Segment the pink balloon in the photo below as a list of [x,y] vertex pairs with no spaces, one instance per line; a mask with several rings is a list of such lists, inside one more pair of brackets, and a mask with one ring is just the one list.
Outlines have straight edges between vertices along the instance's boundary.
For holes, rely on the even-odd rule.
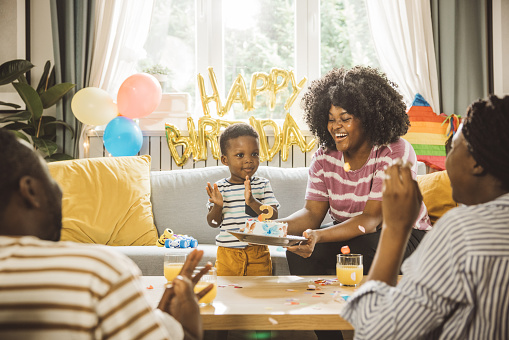
[[162,94],[162,90],[159,82],[151,75],[144,73],[138,73],[127,78],[120,87],[117,96],[117,104],[119,113],[123,116],[130,118],[139,118],[147,116],[155,110],[161,102]]

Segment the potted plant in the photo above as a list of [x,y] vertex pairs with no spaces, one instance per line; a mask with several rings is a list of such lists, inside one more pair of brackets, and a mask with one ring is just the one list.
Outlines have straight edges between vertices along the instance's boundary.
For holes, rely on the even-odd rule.
[[[63,126],[71,132],[74,139],[74,132],[70,125],[65,122],[44,114],[44,110],[54,105],[68,92],[75,87],[75,84],[67,83],[55,84],[55,74],[50,62],[46,62],[43,73],[36,89],[29,85],[26,79],[25,74],[35,66],[27,60],[11,60],[0,65],[0,86],[5,85],[12,84],[26,105],[26,110],[22,110],[2,118],[0,118],[0,123],[8,123],[3,127],[13,131],[18,137],[23,139],[33,145],[36,149],[42,153],[46,160],[51,161],[69,159],[73,158],[69,155],[61,153],[57,153],[58,147],[56,143],[56,129],[57,125]],[[0,106],[6,106],[15,109],[20,109],[19,105],[11,103],[0,102]]]
[[169,77],[172,73],[172,71],[167,67],[163,65],[159,64],[156,64],[151,66],[143,68],[142,72],[149,74],[150,74],[156,78],[160,83],[163,90],[164,90],[166,82],[168,81]]

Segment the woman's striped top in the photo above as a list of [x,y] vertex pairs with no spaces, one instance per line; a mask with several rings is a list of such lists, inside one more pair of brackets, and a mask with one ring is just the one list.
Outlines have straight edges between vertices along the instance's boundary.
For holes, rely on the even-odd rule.
[[151,339],[183,339],[182,326],[168,314],[152,308],[147,299],[139,278],[140,270],[130,259],[119,253],[101,246],[80,244],[69,242],[53,242],[43,241],[33,237],[8,237],[0,236],[0,339]]
[[341,315],[354,325],[356,339],[491,339],[509,339],[509,193],[489,202],[473,206],[462,206],[451,210],[442,217],[425,237],[415,252],[402,264],[403,278],[395,288],[377,281],[370,281],[363,285],[350,299]]
[[[399,140],[386,146],[377,146],[373,147],[367,161],[360,169],[348,171],[344,168],[345,164],[343,152],[333,150],[327,152],[321,148],[317,150],[310,165],[308,185],[306,193],[306,200],[329,202],[329,214],[338,224],[362,213],[368,200],[382,201],[383,178],[384,168],[394,160],[400,158],[413,164],[412,173],[415,180],[417,172],[417,160],[416,155],[410,143],[400,138]],[[414,229],[427,230],[431,229],[431,222],[423,202]]]

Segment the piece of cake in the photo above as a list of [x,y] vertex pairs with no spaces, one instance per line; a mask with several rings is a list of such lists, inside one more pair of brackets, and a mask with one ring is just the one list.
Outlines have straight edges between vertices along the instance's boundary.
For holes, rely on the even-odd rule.
[[255,218],[251,218],[246,220],[246,224],[244,229],[244,233],[248,234],[252,234],[264,236],[281,237],[287,237],[287,232],[288,224],[285,222],[277,222],[269,220],[261,221]]

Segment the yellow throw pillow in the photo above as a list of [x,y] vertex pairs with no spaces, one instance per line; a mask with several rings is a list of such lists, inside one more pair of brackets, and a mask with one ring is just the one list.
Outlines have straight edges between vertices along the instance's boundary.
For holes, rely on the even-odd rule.
[[417,176],[417,181],[423,196],[423,200],[427,208],[430,219],[433,224],[444,214],[449,210],[457,206],[457,204],[452,197],[452,190],[449,178],[447,173],[445,170],[423,175]]
[[143,156],[81,159],[50,163],[48,164],[51,175],[61,186],[63,193],[63,226],[61,240],[117,246],[140,245],[154,245],[158,236],[154,222],[150,197],[151,192],[150,181],[150,156]]

